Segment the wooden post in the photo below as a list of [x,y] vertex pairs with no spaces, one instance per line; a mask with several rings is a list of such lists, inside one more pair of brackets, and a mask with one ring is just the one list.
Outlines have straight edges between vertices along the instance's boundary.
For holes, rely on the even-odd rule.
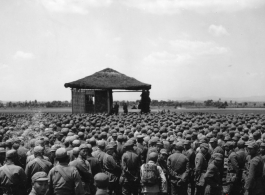
[[72,105],[72,115],[73,113],[73,88],[71,88],[71,99],[72,103],[71,101]]

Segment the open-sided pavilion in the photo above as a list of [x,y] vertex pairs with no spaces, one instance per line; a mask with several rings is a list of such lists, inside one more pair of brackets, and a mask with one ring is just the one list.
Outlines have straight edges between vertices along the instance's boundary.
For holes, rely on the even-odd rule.
[[135,79],[136,78],[129,77],[115,70],[108,68],[105,69],[84,78],[68,83],[63,86],[71,88],[72,96],[72,113],[110,113],[113,105],[113,97],[112,92],[141,92],[145,90],[150,90],[152,85],[143,83]]

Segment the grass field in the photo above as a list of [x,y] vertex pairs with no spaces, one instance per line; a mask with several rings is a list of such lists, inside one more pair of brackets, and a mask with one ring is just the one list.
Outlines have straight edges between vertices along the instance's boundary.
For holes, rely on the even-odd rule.
[[[186,108],[176,109],[173,107],[168,107],[164,106],[166,107],[159,107],[161,108],[156,107],[152,107],[151,110],[153,112],[157,112],[163,110],[163,109],[167,111],[169,110],[172,112],[182,113],[189,112],[196,112],[209,113],[228,114],[237,114],[246,113],[261,114],[265,114],[265,108],[228,108],[224,109],[212,108]],[[71,108],[48,108],[28,109],[21,109],[13,108],[15,109],[10,108],[6,109],[2,108],[0,108],[0,113],[19,114],[26,113],[45,112],[61,114],[70,114],[71,112]],[[139,110],[135,109],[128,109],[130,113],[131,112],[139,112]],[[122,108],[120,108],[120,112],[123,112]]]

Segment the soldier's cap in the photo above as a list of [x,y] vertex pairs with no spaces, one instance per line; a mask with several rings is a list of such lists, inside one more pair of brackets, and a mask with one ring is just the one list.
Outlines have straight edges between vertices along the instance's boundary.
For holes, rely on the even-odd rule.
[[105,146],[105,142],[103,140],[99,140],[97,143],[98,146],[104,147]]
[[90,148],[86,145],[88,144],[82,144],[79,146],[79,150],[85,149],[89,149]]
[[190,143],[190,141],[188,140],[186,140],[182,143],[185,145],[191,144]]
[[148,155],[149,159],[150,160],[157,160],[158,156],[157,152],[152,152]]
[[112,133],[112,137],[117,137],[117,133]]
[[115,145],[109,143],[106,147],[105,149],[108,150],[116,148],[115,147]]
[[56,150],[55,155],[57,159],[59,159],[67,157],[67,152],[65,148],[60,148]]
[[140,140],[144,138],[144,135],[137,135],[137,139]]
[[183,149],[183,143],[181,142],[177,142],[175,145],[175,149],[177,150],[178,149]]
[[42,140],[36,140],[35,142],[35,146],[39,146],[44,144],[44,141]]
[[122,135],[118,135],[117,140],[119,141],[123,141],[123,136]]
[[259,147],[258,144],[254,142],[250,142],[247,147],[250,148],[256,149],[256,151]]
[[162,154],[168,154],[167,150],[165,149],[161,149],[160,152]]
[[72,144],[77,145],[78,145],[82,142],[80,140],[76,139],[75,139],[74,135],[71,139],[73,140],[72,143]]
[[206,143],[202,143],[200,146],[200,148],[204,148],[208,150],[209,149],[209,145]]
[[79,147],[74,147],[73,150],[73,154],[77,154],[75,155],[79,154],[80,150]]
[[237,143],[238,148],[239,147],[241,147],[245,146],[245,142],[243,140],[239,140]]
[[35,146],[33,152],[36,153],[40,153],[44,151],[44,148],[40,146]]
[[260,145],[260,147],[265,147],[265,143],[263,141]]
[[43,172],[36,172],[32,177],[32,179],[31,177],[32,183],[33,183],[37,181],[48,181],[48,178],[47,173]]
[[57,145],[53,145],[50,150],[50,151],[54,152],[59,148],[61,147]]
[[132,147],[134,144],[132,140],[128,140],[124,145],[124,147]]
[[149,141],[149,143],[156,143],[157,141],[153,136]]
[[1,147],[0,148],[0,153],[6,153],[6,152],[5,148]]
[[217,139],[216,138],[212,138],[211,137],[210,142],[217,142]]
[[12,150],[14,149],[7,151],[6,154],[6,158],[13,158],[17,155],[16,150]]
[[95,175],[94,178],[95,186],[98,188],[103,188],[103,189],[108,187],[109,179],[108,175],[104,173],[99,173]]
[[219,153],[214,153],[212,157],[216,160],[224,161],[223,160],[223,155]]

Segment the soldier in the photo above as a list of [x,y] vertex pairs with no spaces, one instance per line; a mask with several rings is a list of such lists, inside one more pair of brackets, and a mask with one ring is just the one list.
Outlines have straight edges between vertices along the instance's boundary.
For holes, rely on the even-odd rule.
[[184,150],[182,143],[181,144],[180,142],[175,145],[175,152],[168,157],[167,164],[168,169],[170,178],[171,186],[171,194],[174,195],[187,195],[188,184],[189,170],[190,172],[189,160],[183,153],[182,155],[183,148]]
[[81,178],[76,168],[68,165],[69,159],[69,158],[65,149],[66,148],[60,148],[56,150],[56,159],[58,160],[58,164],[53,168],[51,170],[49,173],[48,177],[49,191],[51,194],[58,195],[74,195],[72,194],[79,195],[84,195],[85,193],[82,183]]
[[258,153],[258,144],[254,142],[251,142],[248,146],[248,152],[250,157],[250,161],[248,162],[249,166],[248,164],[249,169],[247,173],[247,177],[245,183],[245,195],[262,195],[263,193],[263,181],[262,177],[263,173],[263,168],[264,164],[263,163],[262,158]]
[[101,167],[97,158],[93,157],[91,153],[92,153],[92,146],[89,144],[87,144],[88,148],[88,154],[87,159],[90,165],[91,169],[91,170],[93,177],[98,173],[101,172]]
[[139,182],[139,173],[140,163],[140,159],[137,154],[133,151],[133,142],[130,140],[128,140],[125,144],[124,146],[125,152],[122,157],[122,164],[121,162],[122,168],[122,174],[120,180],[120,184],[122,187],[122,194],[125,195],[132,195],[130,194],[136,195],[138,194]]
[[92,156],[98,159],[99,163],[101,167],[102,170],[103,164],[103,158],[105,154],[104,150],[105,148],[105,141],[101,140],[100,139],[97,143],[98,149],[94,152],[92,152]]
[[26,195],[26,175],[23,169],[19,166],[14,165],[15,158],[17,158],[17,154],[15,150],[10,150],[6,152],[6,164],[0,168],[0,182],[1,188],[4,194],[21,195]]
[[32,183],[32,187],[31,191],[29,195],[45,195],[48,189],[48,178],[46,173],[44,172],[36,172],[32,177],[31,179]]
[[205,182],[206,188],[205,186],[205,191],[204,195],[222,195],[222,179],[220,173],[220,169],[222,165],[223,161],[223,155],[219,153],[215,153],[214,155],[213,153],[213,160],[208,166],[207,171],[205,174]]
[[144,136],[142,135],[137,135],[137,147],[141,149],[141,157],[142,165],[146,159],[147,151],[146,145],[145,147],[143,143],[144,139],[143,141]]
[[185,148],[184,154],[186,155],[189,160],[190,169],[189,176],[189,191],[188,189],[189,195],[194,195],[195,191],[194,169],[195,167],[195,156],[196,158],[195,151],[191,148],[191,144],[189,140],[185,140],[184,143],[184,150]]
[[92,177],[91,168],[89,162],[85,159],[87,159],[88,149],[88,148],[87,144],[81,144],[79,148],[79,153],[78,158],[77,158],[73,161],[70,162],[69,165],[74,167],[78,170],[79,174],[81,177],[81,179],[85,193],[85,195],[89,195],[90,193],[90,188],[89,188]]
[[104,173],[99,173],[95,175],[94,178],[96,189],[97,187],[96,195],[108,195],[108,193],[109,179],[108,175],[107,175]]
[[27,177],[27,189],[30,190],[31,188],[31,182],[32,184],[31,177],[37,172],[44,172],[48,174],[52,167],[52,166],[51,162],[47,161],[48,160],[43,159],[44,148],[40,146],[36,146],[34,149],[34,153],[35,159],[29,162],[26,166],[25,172]]
[[4,163],[6,156],[6,152],[5,148],[2,148],[1,146],[0,151],[0,166],[1,168],[4,164]]
[[123,154],[123,136],[122,135],[118,135],[117,140],[117,149],[116,149],[118,161],[121,162],[121,158]]
[[118,115],[119,111],[119,104],[118,106],[117,102],[115,102],[114,109],[115,114]]
[[[260,153],[264,164],[265,162],[265,143],[261,143],[260,146]],[[0,151],[1,151],[1,150],[0,149]]]
[[[81,145],[81,141],[79,140],[73,140],[72,143],[73,148],[78,147]],[[75,158],[75,156],[73,156],[73,149],[69,150],[67,152],[68,156],[69,154],[70,160],[71,161],[73,161]]]
[[112,144],[108,144],[106,147],[106,153],[103,158],[103,169],[105,173],[109,176],[109,195],[111,195],[113,191],[117,195],[121,194],[120,193],[119,179],[121,172],[121,168],[118,166],[113,157],[114,149],[115,149]]
[[146,162],[148,163],[142,165],[140,169],[141,180],[142,188],[142,193],[146,195],[151,194],[155,195],[168,193],[167,192],[167,181],[163,171],[161,167],[157,165],[158,155],[157,153],[153,152],[152,151],[149,155],[149,162]]
[[19,160],[19,161],[21,164],[23,169],[25,169],[26,165],[26,161],[27,155],[26,155],[28,151],[28,149],[27,149],[22,145],[22,141],[19,139],[18,138],[17,142],[19,145],[19,149],[18,147],[17,152]]
[[149,149],[148,147],[146,162],[148,162],[148,155],[152,152],[154,152],[158,153],[157,144],[157,138],[156,140],[157,136],[156,138],[154,137],[150,139],[149,142]]
[[195,160],[195,172],[196,190],[196,195],[204,195],[204,191],[205,183],[204,178],[208,165],[208,161],[207,163],[206,157],[205,157],[208,152],[209,147],[208,144],[204,143],[203,142],[200,146],[200,152],[197,153]]

